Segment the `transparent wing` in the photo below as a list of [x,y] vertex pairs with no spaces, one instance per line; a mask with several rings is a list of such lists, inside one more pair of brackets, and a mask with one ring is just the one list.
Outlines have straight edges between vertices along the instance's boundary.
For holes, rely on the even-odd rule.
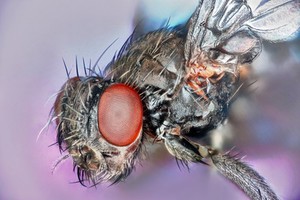
[[203,51],[209,51],[213,49],[216,49],[223,53],[237,55],[240,62],[251,62],[259,53],[261,49],[261,39],[267,40],[271,42],[275,42],[289,39],[299,31],[300,23],[300,2],[297,0],[273,0],[265,3],[261,3],[256,9],[252,10],[245,0],[231,0],[227,1],[223,0],[202,0],[189,22],[189,28],[186,45],[185,46],[185,57],[188,61],[192,57],[193,53],[197,48]]
[[260,37],[267,40],[274,42],[279,41],[286,40],[292,37],[296,34],[299,29],[300,25],[300,1],[296,0],[272,0],[260,6],[256,9],[253,12],[254,17],[246,22],[245,25],[248,26],[251,31],[255,33]]

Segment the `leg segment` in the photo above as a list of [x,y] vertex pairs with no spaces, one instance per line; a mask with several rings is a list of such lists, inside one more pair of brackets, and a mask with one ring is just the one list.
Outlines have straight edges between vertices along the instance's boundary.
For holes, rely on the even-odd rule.
[[218,151],[191,141],[179,135],[173,135],[168,133],[164,133],[161,137],[168,151],[174,156],[178,159],[184,162],[198,162],[206,164],[202,159],[209,159],[219,172],[228,179],[240,188],[250,199],[255,200],[278,200],[278,198],[271,188],[268,185],[265,181],[263,177],[259,175],[256,171],[243,162],[238,158],[229,154],[231,153],[222,154],[218,152]]

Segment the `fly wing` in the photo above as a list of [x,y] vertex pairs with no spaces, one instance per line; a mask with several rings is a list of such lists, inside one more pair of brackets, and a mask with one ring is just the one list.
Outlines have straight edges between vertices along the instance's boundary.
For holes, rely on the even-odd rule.
[[234,55],[238,63],[250,62],[261,52],[261,38],[273,42],[288,39],[298,31],[300,26],[300,4],[298,0],[272,0],[260,5],[253,11],[245,0],[200,0],[199,5],[187,24],[188,30],[185,47],[185,59],[190,60],[196,52],[203,51],[208,53],[212,50],[217,50],[224,58],[227,55]]
[[292,37],[296,34],[299,29],[300,25],[300,0],[273,0],[267,2],[256,9],[253,12],[254,17],[246,22],[245,21],[245,25],[249,27],[250,30],[262,38],[274,42],[279,41],[286,40]]

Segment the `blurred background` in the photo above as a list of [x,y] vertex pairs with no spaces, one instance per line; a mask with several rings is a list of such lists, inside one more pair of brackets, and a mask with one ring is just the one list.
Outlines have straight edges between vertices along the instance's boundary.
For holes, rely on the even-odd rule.
[[[108,51],[100,62],[101,66],[105,66],[130,34],[138,21],[142,20],[145,31],[157,28],[170,17],[171,26],[182,23],[191,15],[197,4],[197,0],[113,0],[109,1],[101,0],[23,0],[0,0],[0,141],[0,200],[35,200],[70,199],[74,200],[87,199],[93,200],[108,199],[176,199],[247,199],[244,194],[213,170],[203,165],[191,165],[190,173],[186,169],[179,170],[174,159],[163,149],[157,146],[149,150],[149,155],[124,182],[113,186],[101,185],[96,188],[85,188],[78,184],[71,184],[78,179],[72,171],[71,159],[61,164],[54,174],[51,173],[52,166],[60,155],[57,146],[47,147],[55,142],[55,126],[49,126],[36,143],[37,135],[46,123],[55,98],[53,96],[67,79],[62,60],[62,56],[74,75],[75,58],[96,61],[101,52],[117,38],[117,42]],[[234,103],[228,124],[222,127],[213,135],[217,138],[224,138],[230,146],[235,146],[236,150],[248,156],[244,159],[265,178],[282,199],[293,200],[300,200],[300,156],[300,42],[299,38],[292,41],[275,44],[265,44],[263,53],[253,64],[255,84],[249,87],[248,93],[242,96]],[[258,1],[250,1],[251,5],[256,6]]]

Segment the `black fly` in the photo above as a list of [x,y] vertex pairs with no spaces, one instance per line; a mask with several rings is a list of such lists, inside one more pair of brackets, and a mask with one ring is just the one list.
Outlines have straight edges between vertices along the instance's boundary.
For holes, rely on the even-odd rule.
[[[172,28],[166,27],[137,38],[132,35],[100,76],[96,65],[88,67],[84,66],[86,75],[69,78],[62,88],[56,100],[54,107],[54,116],[57,126],[57,142],[61,151],[69,152],[62,159],[71,157],[80,183],[96,185],[104,181],[118,182],[126,178],[131,172],[137,159],[145,151],[141,147],[144,142],[154,142],[161,143],[177,159],[186,164],[190,162],[212,164],[228,179],[235,183],[239,187],[252,199],[279,199],[259,174],[229,152],[224,154],[213,148],[199,143],[203,135],[219,126],[227,117],[232,98],[241,85],[240,76],[241,66],[252,62],[259,54],[262,48],[262,40],[274,42],[288,39],[298,32],[300,25],[300,12],[299,1],[293,0],[274,0],[261,3],[256,9],[252,10],[245,0],[200,0],[198,7],[185,25]],[[189,138],[198,138],[197,142]]]

